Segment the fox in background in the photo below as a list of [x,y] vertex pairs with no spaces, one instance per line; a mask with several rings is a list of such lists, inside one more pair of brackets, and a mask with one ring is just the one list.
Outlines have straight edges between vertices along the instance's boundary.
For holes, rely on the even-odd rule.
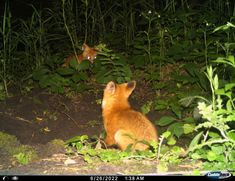
[[149,148],[149,145],[145,144],[144,141],[150,142],[158,140],[157,132],[155,127],[143,114],[132,109],[128,101],[129,97],[136,86],[136,82],[132,81],[128,83],[116,84],[111,80],[106,86],[103,97],[102,104],[102,114],[104,126],[106,134],[105,142],[107,146],[117,145],[121,150],[125,150],[128,146],[132,145],[131,150],[145,150]]
[[83,60],[87,60],[91,62],[93,65],[94,61],[94,58],[95,60],[98,52],[99,51],[95,48],[97,47],[90,47],[86,44],[84,43],[82,47],[82,51],[84,51],[76,57],[76,55],[71,55],[65,59],[65,63],[61,66],[64,67],[69,67],[70,61],[74,59],[76,59],[77,63],[80,64]]

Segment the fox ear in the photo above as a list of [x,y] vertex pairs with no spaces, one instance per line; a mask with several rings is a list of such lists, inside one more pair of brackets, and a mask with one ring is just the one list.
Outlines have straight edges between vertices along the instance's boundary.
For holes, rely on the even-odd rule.
[[128,83],[127,84],[127,88],[131,90],[132,91],[135,89],[136,85],[136,81],[132,81]]
[[85,43],[83,43],[82,50],[86,50],[84,49],[88,48],[88,45]]
[[105,91],[107,91],[109,93],[113,94],[115,92],[116,88],[116,86],[114,82],[112,81],[110,81],[106,86]]

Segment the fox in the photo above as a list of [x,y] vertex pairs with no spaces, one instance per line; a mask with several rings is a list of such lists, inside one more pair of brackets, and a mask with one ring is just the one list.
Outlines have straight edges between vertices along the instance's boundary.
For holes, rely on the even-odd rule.
[[105,142],[106,146],[111,146],[116,145],[120,149],[125,151],[128,147],[132,150],[139,150],[141,151],[149,149],[149,144],[145,144],[154,141],[158,142],[158,137],[156,128],[151,122],[148,118],[141,113],[132,109],[128,100],[129,97],[135,88],[136,86],[136,81],[132,81],[127,83],[117,84],[113,81],[109,81],[106,86],[103,93],[102,106],[102,115],[104,127],[106,133]]
[[65,59],[65,63],[61,66],[64,67],[68,67],[70,63],[70,62],[72,59],[76,59],[78,64],[79,64],[83,61],[86,60],[91,61],[89,62],[93,64],[95,59],[96,59],[96,58],[98,51],[96,47],[89,47],[85,42],[82,46],[82,50],[83,52],[76,57],[76,55],[71,55]]

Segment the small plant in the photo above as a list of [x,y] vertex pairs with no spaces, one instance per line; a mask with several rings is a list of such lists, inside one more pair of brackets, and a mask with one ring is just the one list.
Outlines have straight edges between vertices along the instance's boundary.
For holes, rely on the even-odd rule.
[[228,169],[235,169],[235,156],[234,158],[235,152],[234,150],[235,146],[235,130],[231,126],[235,119],[234,95],[232,94],[232,90],[235,85],[234,83],[229,83],[222,87],[219,86],[219,80],[217,74],[214,73],[216,69],[212,69],[212,66],[208,66],[206,74],[210,83],[212,95],[212,99],[205,102],[199,102],[198,105],[199,112],[202,116],[205,121],[201,123],[196,126],[195,130],[201,130],[194,138],[191,142],[187,151],[193,159],[204,159],[208,161],[204,163],[205,168],[211,167],[214,169],[221,169],[219,170]]
[[159,139],[159,142],[158,147],[155,143],[151,144],[156,152],[157,152],[157,160],[159,164],[158,163],[157,170],[160,171],[164,171],[164,172],[168,171],[168,166],[171,165],[176,164],[182,161],[181,157],[180,159],[180,153],[181,155],[184,151],[183,148],[181,148],[177,146],[170,147],[165,145],[162,145],[164,140],[166,139],[170,139],[168,138],[171,137],[171,132],[169,131],[165,131],[167,132],[162,133]]
[[84,83],[87,82],[96,81],[99,83],[106,83],[111,80],[121,83],[120,82],[130,81],[132,76],[131,70],[125,61],[125,59],[122,59],[108,49],[102,43],[96,47],[100,50],[97,58],[95,61],[94,65],[90,65],[88,61],[83,61],[79,65],[75,59],[71,60],[70,67],[57,67],[60,62],[59,56],[51,56],[46,64],[42,66],[38,69],[34,71],[33,75],[33,79],[39,82],[40,87],[45,88],[49,88],[50,91],[57,93],[63,93],[71,91],[81,92],[90,88]]
[[157,166],[158,171],[166,171],[170,165],[179,164],[182,160],[179,156],[184,153],[184,149],[180,147],[176,146],[171,147],[163,145],[164,140],[168,138],[171,134],[169,131],[164,133],[160,137],[160,143],[154,142],[149,143],[151,149],[143,151],[130,151],[128,148],[124,151],[116,149],[102,149],[100,145],[104,145],[103,141],[99,138],[92,142],[90,141],[93,139],[89,139],[87,135],[77,136],[68,140],[65,144],[66,144],[67,154],[73,154],[75,153],[81,155],[86,162],[90,164],[100,162],[119,162],[125,160],[157,160]]
[[27,152],[23,153],[25,152],[21,152],[12,156],[15,157],[19,163],[23,165],[27,165],[32,159],[34,153],[32,152]]
[[89,67],[89,63],[85,61],[80,64],[82,65],[77,65],[76,61],[72,62],[71,63],[71,64],[75,63],[76,64],[74,68],[72,68],[68,67],[68,68],[57,67],[60,60],[59,56],[52,56],[46,64],[42,66],[38,69],[34,71],[33,75],[33,79],[39,82],[40,87],[45,88],[50,88],[48,89],[52,92],[59,93],[64,93],[69,90],[65,88],[70,88],[70,90],[78,92],[81,91],[88,89],[87,88],[84,84],[81,84],[88,79],[88,74],[87,76],[86,71]]
[[174,117],[170,116],[163,116],[158,122],[157,120],[157,125],[162,126],[168,126],[167,130],[172,134],[168,137],[167,138],[167,144],[170,145],[175,145],[176,143],[176,138],[180,139],[179,138],[183,135],[186,135],[192,133],[194,130],[195,126],[195,122],[193,118],[189,117],[188,117],[181,119],[180,120]]
[[182,67],[184,71],[185,72],[180,74],[176,72],[173,72],[172,75],[172,79],[173,79],[178,82],[182,85],[192,84],[196,84],[202,90],[207,91],[209,86],[208,87],[208,82],[206,77],[203,72],[205,70],[202,68],[200,68],[197,64],[193,63],[185,63],[187,64],[183,64]]
[[27,164],[38,157],[36,152],[32,147],[25,145],[21,145],[19,141],[18,141],[16,137],[3,132],[0,132],[0,148],[2,151],[3,152],[7,154],[5,155],[11,158],[15,158],[18,163],[23,164]]
[[98,56],[96,62],[92,71],[95,75],[96,81],[99,83],[106,83],[112,80],[112,81],[116,81],[118,83],[126,82],[131,80],[132,76],[132,73],[126,60],[123,56],[119,56],[114,53],[103,44],[101,44],[98,46],[97,47],[100,51],[98,54]]
[[145,115],[150,112],[152,107],[153,101],[148,101],[148,102],[141,106],[141,112]]
[[[73,152],[69,146],[76,148],[76,152],[81,155],[83,155],[85,161],[89,162],[87,163],[91,163],[94,161],[111,162],[118,161],[131,158],[134,159],[145,159],[143,158],[149,159],[154,158],[156,154],[154,152],[150,151],[145,151],[131,152],[127,147],[127,151],[122,151],[115,149],[101,149],[100,146],[97,147],[98,144],[99,146],[103,141],[102,142],[99,138],[97,141],[93,142],[89,142],[88,136],[87,135],[83,135],[81,136],[77,136],[65,142],[67,150],[68,153],[73,153]],[[97,148],[95,149],[96,146]]]

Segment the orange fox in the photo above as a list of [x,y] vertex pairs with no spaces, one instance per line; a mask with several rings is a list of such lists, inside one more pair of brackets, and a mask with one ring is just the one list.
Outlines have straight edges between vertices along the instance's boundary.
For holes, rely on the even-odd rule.
[[102,113],[105,131],[106,131],[106,135],[105,142],[107,146],[116,145],[122,150],[125,150],[130,144],[132,150],[145,150],[149,148],[145,141],[149,142],[154,140],[157,141],[158,139],[157,132],[155,127],[143,114],[132,109],[129,104],[128,99],[130,95],[136,86],[136,82],[134,81],[127,83],[120,84],[116,84],[112,81],[107,84],[105,90],[104,88],[104,93],[102,103]]
[[83,51],[81,54],[76,57],[76,55],[71,55],[65,59],[65,63],[61,66],[66,67],[68,67],[70,63],[70,62],[72,59],[76,59],[79,65],[83,60],[88,60],[92,63],[95,61],[93,60],[97,58],[96,57],[98,50],[94,47],[92,47],[92,48],[88,46],[88,45],[84,43],[82,47],[82,51]]

